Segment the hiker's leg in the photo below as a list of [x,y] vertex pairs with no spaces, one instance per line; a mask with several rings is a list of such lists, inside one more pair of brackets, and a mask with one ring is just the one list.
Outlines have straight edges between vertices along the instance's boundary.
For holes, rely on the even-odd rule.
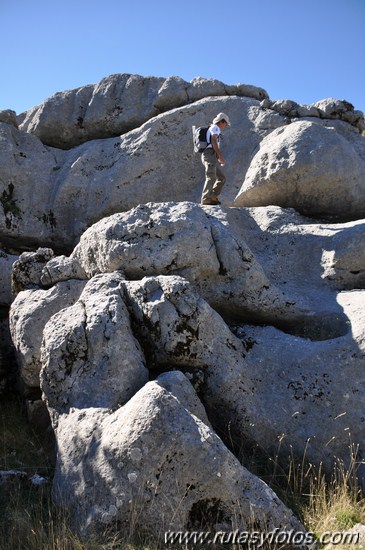
[[209,200],[213,192],[213,187],[217,178],[216,174],[217,162],[215,153],[212,149],[208,149],[201,154],[201,159],[205,169],[205,181],[201,197],[201,201],[205,200]]
[[226,181],[226,178],[224,174],[218,165],[216,169],[216,180],[212,188],[213,195],[216,197],[219,196]]

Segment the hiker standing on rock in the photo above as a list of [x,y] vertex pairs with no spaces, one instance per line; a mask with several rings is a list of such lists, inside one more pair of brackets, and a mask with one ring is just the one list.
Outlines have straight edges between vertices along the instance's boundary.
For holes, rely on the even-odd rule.
[[220,202],[217,197],[219,196],[225,183],[226,179],[221,169],[225,164],[225,160],[220,150],[220,145],[221,131],[231,124],[228,117],[225,113],[219,113],[214,119],[207,132],[207,139],[208,145],[202,153],[200,157],[205,168],[205,181],[201,199],[201,205],[218,205]]

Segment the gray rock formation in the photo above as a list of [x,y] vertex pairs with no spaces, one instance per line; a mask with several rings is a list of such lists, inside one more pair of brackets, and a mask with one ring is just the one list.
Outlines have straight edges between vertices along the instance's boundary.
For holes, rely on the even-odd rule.
[[189,83],[178,77],[163,78],[159,77],[146,77],[128,74],[115,74],[102,79],[98,84],[86,86],[65,92],[57,93],[42,104],[28,111],[22,119],[20,129],[38,136],[42,142],[53,147],[68,149],[87,141],[121,135],[142,125],[147,121],[163,112],[195,102],[206,97],[239,96],[251,97],[260,100],[268,98],[267,92],[260,88],[243,84],[228,86],[217,80],[196,78]]
[[74,304],[78,299],[87,281],[69,280],[58,284],[47,290],[41,289],[25,290],[19,293],[12,304],[9,317],[9,323],[16,354],[20,377],[26,389],[39,388],[39,374],[41,369],[40,352],[44,328],[48,320],[62,309]]
[[133,335],[130,324],[129,315],[121,294],[121,275],[117,273],[93,278],[85,287],[78,300],[68,308],[64,308],[50,318],[44,329],[41,356],[43,369],[41,377],[43,391],[46,397],[48,409],[58,414],[68,412],[71,408],[104,407],[113,409],[126,403],[148,380],[148,374],[140,345]]
[[[144,352],[146,363],[151,372],[179,368],[189,373],[212,422],[224,433],[228,426],[237,438],[258,444],[268,453],[274,453],[279,438],[285,435],[285,443],[300,456],[305,450],[308,459],[330,470],[334,457],[348,460],[348,427],[353,441],[361,453],[363,437],[357,386],[361,385],[363,362],[362,308],[363,292],[338,293],[336,285],[325,276],[323,258],[339,240],[356,238],[359,225],[354,222],[336,226],[336,235],[332,225],[317,225],[291,211],[278,208],[234,209],[223,210],[186,203],[142,206],[128,213],[115,215],[96,224],[84,234],[69,260],[53,258],[43,268],[47,283],[57,289],[69,275],[71,265],[90,279],[78,303],[62,310],[51,318],[40,301],[36,307],[37,317],[46,316],[48,322],[43,333],[42,388],[54,418],[74,407],[85,407],[83,388],[88,388],[87,376],[94,372],[91,379],[98,389],[93,392],[87,391],[89,406],[101,407],[100,396],[113,408],[133,395],[122,399],[122,387],[118,389],[117,380],[122,380],[119,362],[122,333],[117,339],[108,328],[107,351],[102,349],[105,336],[104,315],[99,308],[109,293],[123,305],[123,299],[132,318],[131,327]],[[244,294],[256,296],[251,309],[244,305],[246,320],[255,318],[255,309],[271,311],[273,324],[279,295],[288,303],[287,310],[294,306],[302,311],[302,317],[289,322],[290,314],[283,308],[280,323],[291,335],[270,327],[253,327],[247,324],[235,329],[238,339],[208,303],[219,309],[218,295],[227,302],[222,314],[234,308],[243,284],[248,284]],[[21,327],[25,325],[29,300],[24,291],[19,293],[12,307]],[[232,283],[233,273],[245,272],[233,255],[234,248],[247,251],[239,256],[241,262],[251,258],[246,281]],[[264,264],[275,289],[265,294],[254,291],[263,273],[260,263]],[[114,363],[117,369],[111,391],[103,388],[102,381],[111,379],[103,374]],[[343,398],[345,379],[357,381]],[[33,290],[36,300],[41,296],[46,300],[50,290]],[[276,407],[265,408],[274,390]],[[135,365],[135,359],[126,355],[128,347],[124,344],[127,365]],[[199,242],[194,241],[190,234],[192,227],[200,236]],[[259,256],[260,264],[247,246],[246,240]],[[14,341],[19,352],[19,335],[13,330]],[[91,312],[98,317],[98,325],[92,322]],[[296,296],[296,304],[289,302],[289,295]],[[97,364],[102,374],[100,379],[96,371]],[[341,356],[341,369],[335,369]],[[254,277],[249,275],[251,269],[256,269]],[[220,236],[212,241],[211,234]],[[281,247],[286,253],[276,253]],[[89,306],[89,295],[94,297]],[[144,363],[141,357],[136,364]]]
[[[169,530],[209,530],[212,537],[216,532],[255,529],[264,532],[273,529],[304,531],[303,527],[263,482],[248,472],[228,450],[216,434],[196,416],[189,406],[194,393],[193,388],[185,386],[181,393],[179,374],[170,376],[170,391],[158,379],[145,385],[127,404],[113,412],[103,409],[72,409],[68,415],[61,415],[58,421],[57,436],[60,443],[60,458],[57,464],[54,488],[55,499],[63,505],[66,501],[73,513],[73,518],[79,530],[84,533],[99,527],[118,524],[123,533],[140,532],[155,536]],[[176,398],[175,386],[180,397]],[[79,492],[82,486],[82,500]]]
[[18,129],[18,125],[15,111],[8,109],[6,110],[0,110],[0,122],[4,122],[13,126]]
[[172,110],[151,119],[141,126],[118,137],[93,140],[67,151],[44,146],[37,137],[0,123],[0,136],[3,136],[1,154],[4,165],[4,176],[0,181],[0,194],[4,197],[0,211],[0,239],[11,243],[20,242],[34,248],[38,246],[51,246],[60,253],[69,252],[87,227],[106,216],[116,212],[126,211],[144,202],[199,200],[203,182],[203,168],[198,155],[193,153],[191,126],[205,124],[224,108],[237,123],[227,132],[225,147],[228,153],[227,176],[230,182],[227,186],[226,201],[231,201],[240,189],[242,178],[247,169],[252,152],[259,144],[264,135],[285,123],[285,119],[272,111],[261,111],[258,100],[233,96],[229,97],[204,99],[187,106]]
[[[363,426],[365,258],[363,251],[365,196],[365,139],[359,132],[365,128],[363,115],[347,102],[328,98],[308,107],[289,100],[271,101],[263,89],[241,84],[230,86],[210,79],[145,78],[134,75],[113,75],[96,84],[61,93],[15,119],[14,112],[0,112],[0,262],[2,277],[0,306],[10,309],[10,329],[25,397],[42,397],[49,411],[59,450],[54,485],[54,500],[68,507],[82,534],[112,526],[145,531],[158,537],[161,530],[299,529],[304,529],[270,489],[240,464],[252,450],[304,459],[330,472],[335,461],[358,461],[361,483],[365,479],[361,461],[365,443]],[[191,127],[209,122],[218,111],[228,112],[233,125],[224,134],[227,182],[220,207],[198,206],[204,175],[199,157],[192,152]],[[40,401],[36,401],[33,410],[40,411]]]
[[[285,207],[292,207],[303,214],[314,218],[353,219],[365,216],[365,162],[358,154],[350,142],[331,128],[327,128],[312,122],[300,121],[275,130],[261,142],[259,150],[253,158],[241,189],[234,202],[235,206],[258,206],[274,204]],[[365,152],[365,140],[359,136],[360,141]]]

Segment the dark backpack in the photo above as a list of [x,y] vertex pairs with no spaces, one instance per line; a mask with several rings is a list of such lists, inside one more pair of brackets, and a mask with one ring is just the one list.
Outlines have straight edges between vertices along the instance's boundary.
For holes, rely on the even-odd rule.
[[196,128],[195,126],[192,127],[193,135],[194,152],[198,153],[202,153],[207,147],[210,143],[210,140],[207,139],[207,133],[210,126],[204,126],[206,127],[201,126]]

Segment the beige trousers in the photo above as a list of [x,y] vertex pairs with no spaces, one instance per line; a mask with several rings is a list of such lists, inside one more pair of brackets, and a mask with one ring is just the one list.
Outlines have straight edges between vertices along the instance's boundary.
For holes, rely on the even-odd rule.
[[212,148],[207,148],[201,155],[201,160],[204,166],[205,170],[205,181],[201,198],[201,201],[208,200],[213,196],[217,197],[221,192],[226,180],[226,179],[219,165],[218,160],[214,151]]

